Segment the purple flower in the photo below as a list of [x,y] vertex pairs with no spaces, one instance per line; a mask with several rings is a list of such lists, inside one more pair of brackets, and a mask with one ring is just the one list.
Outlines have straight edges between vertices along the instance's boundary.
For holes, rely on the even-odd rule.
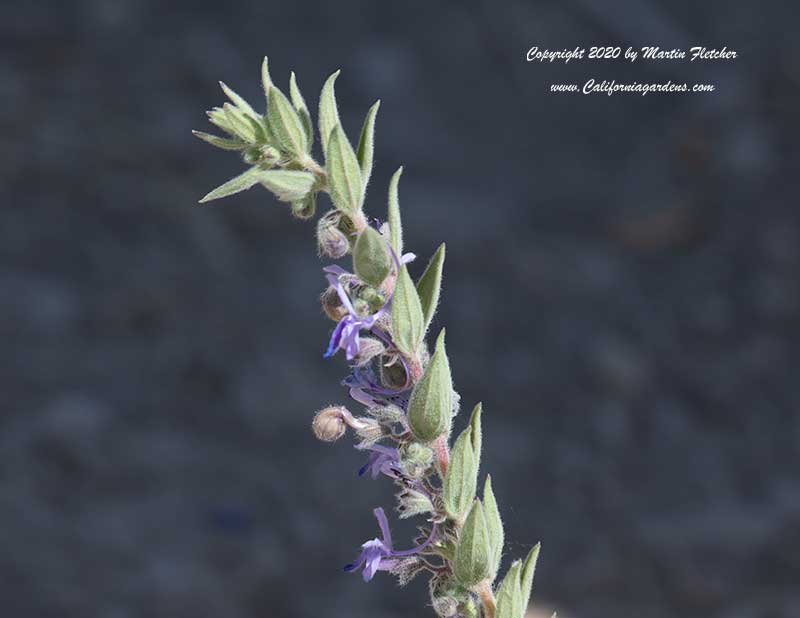
[[378,478],[381,473],[393,479],[397,478],[401,475],[400,458],[398,449],[381,445],[370,445],[368,446],[356,446],[360,450],[369,450],[370,454],[367,463],[359,470],[358,475],[362,476],[369,470],[373,480]]
[[326,277],[330,285],[335,289],[348,313],[345,317],[340,320],[333,332],[327,349],[324,355],[325,359],[331,356],[339,349],[345,350],[347,360],[352,360],[358,353],[360,345],[360,331],[364,329],[368,330],[372,328],[376,321],[385,311],[385,305],[374,314],[366,316],[359,316],[355,310],[350,299],[341,282],[341,275],[350,275],[339,266],[329,266],[323,270],[328,273]]
[[[345,317],[340,320],[333,332],[324,356],[326,359],[332,356],[340,349],[345,350],[347,360],[353,360],[358,353],[360,345],[360,330],[372,330],[376,322],[390,308],[391,298],[374,314],[363,316],[358,315],[341,281],[343,275],[354,281],[359,281],[353,274],[336,265],[331,265],[323,269],[330,285],[335,289],[348,313]],[[393,251],[391,251],[398,268],[402,265],[412,261],[417,257],[412,253],[405,254],[398,260]]]
[[397,551],[393,549],[391,534],[386,516],[383,509],[380,507],[372,510],[378,522],[382,535],[382,539],[375,538],[362,544],[362,550],[358,558],[355,562],[344,567],[346,571],[351,572],[363,567],[362,577],[366,583],[373,578],[376,572],[381,570],[390,571],[402,561],[397,559],[415,554],[429,545],[432,541],[436,532],[436,524],[432,526],[429,538],[422,544],[409,550]]

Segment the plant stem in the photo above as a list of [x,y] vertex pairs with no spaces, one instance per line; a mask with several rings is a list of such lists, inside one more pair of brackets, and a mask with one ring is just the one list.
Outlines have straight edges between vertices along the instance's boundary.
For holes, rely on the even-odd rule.
[[484,618],[495,618],[496,608],[496,601],[492,589],[490,580],[485,580],[477,586],[476,590],[480,598],[484,611]]

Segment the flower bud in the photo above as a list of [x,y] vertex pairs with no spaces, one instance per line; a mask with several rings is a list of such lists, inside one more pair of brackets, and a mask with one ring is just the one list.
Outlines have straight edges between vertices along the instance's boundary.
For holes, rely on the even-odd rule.
[[402,390],[408,386],[408,378],[406,370],[403,364],[398,356],[384,356],[381,358],[380,371],[380,378],[383,385],[387,388],[398,390]]
[[350,243],[346,235],[338,228],[339,217],[335,212],[334,214],[328,213],[319,220],[317,228],[317,235],[318,249],[321,256],[327,257],[333,259],[338,259],[346,255],[350,248]]
[[405,474],[412,478],[422,478],[433,462],[433,449],[416,442],[411,442],[401,451],[401,461]]
[[338,440],[344,434],[348,425],[347,420],[353,416],[344,406],[330,406],[318,411],[312,422],[312,428],[315,435],[320,441],[331,442]]
[[460,534],[453,563],[455,577],[466,587],[472,587],[488,577],[491,569],[491,553],[488,532],[485,519],[483,507],[479,499],[475,499]]
[[292,202],[291,207],[292,216],[302,220],[312,219],[316,212],[316,192],[310,192],[306,197],[298,201]]
[[434,353],[422,376],[413,389],[408,406],[408,418],[410,427],[415,436],[422,442],[432,442],[440,436],[449,433],[453,411],[452,404],[452,380],[444,342],[444,329],[437,339]]
[[348,314],[348,311],[342,302],[335,288],[330,285],[322,294],[320,297],[320,302],[323,310],[328,317],[335,322],[338,322]]
[[358,236],[353,251],[353,260],[355,273],[362,282],[374,287],[379,287],[391,270],[392,262],[387,243],[383,236],[375,228],[367,226]]

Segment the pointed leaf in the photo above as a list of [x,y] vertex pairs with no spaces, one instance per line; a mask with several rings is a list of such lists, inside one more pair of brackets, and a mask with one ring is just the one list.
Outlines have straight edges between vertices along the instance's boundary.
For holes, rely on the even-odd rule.
[[413,389],[408,404],[408,419],[410,427],[415,436],[422,442],[431,442],[440,436],[449,432],[452,418],[452,381],[449,363],[445,349],[445,332],[443,328],[436,342],[435,350],[422,376]]
[[247,147],[247,144],[239,140],[225,138],[199,131],[193,130],[192,132],[196,137],[210,144],[225,150],[241,150]]
[[340,124],[338,110],[335,95],[335,82],[341,71],[337,70],[327,79],[321,91],[319,107],[319,116],[318,121],[321,141],[325,155],[327,156],[328,145],[331,133],[334,127]]
[[402,352],[410,357],[416,355],[422,342],[423,334],[423,314],[419,297],[405,265],[402,265],[399,271],[392,302],[392,310],[393,334],[395,343]]
[[340,125],[336,125],[331,132],[326,161],[331,197],[337,208],[344,213],[352,216],[360,211],[363,194],[363,187],[360,169],[354,152]]
[[481,424],[482,404],[479,402],[473,409],[469,422],[470,424],[472,445],[475,455],[476,461],[476,465],[479,466],[481,456],[482,442],[482,428]]
[[295,73],[291,71],[290,78],[290,95],[292,103],[300,118],[306,135],[307,146],[306,150],[310,153],[314,137],[314,132],[310,114],[305,101],[297,85]]
[[285,95],[277,88],[273,86],[269,91],[269,107],[268,112],[269,126],[282,147],[292,154],[299,157],[306,153],[307,141],[305,131],[299,116]]
[[208,111],[207,114],[210,122],[230,135],[235,137],[235,133],[228,120],[226,113],[222,108],[217,107]]
[[423,274],[417,284],[417,289],[423,309],[424,319],[424,332],[428,329],[435,313],[439,301],[445,256],[446,246],[443,242],[439,247],[429,262]]
[[494,493],[492,488],[491,477],[487,474],[483,492],[483,502],[492,555],[491,568],[491,572],[493,576],[498,572],[501,560],[504,540],[504,531],[502,522]]
[[537,543],[528,554],[522,568],[521,577],[521,587],[523,598],[523,607],[527,607],[529,603],[535,571],[541,547],[541,543]]
[[251,143],[255,141],[255,132],[246,115],[236,107],[228,103],[224,103],[223,108],[228,125],[236,136],[245,141]]
[[257,167],[253,167],[245,172],[223,184],[212,191],[199,201],[203,203],[238,193],[248,189],[259,182],[264,171]]
[[387,243],[383,236],[371,226],[367,226],[359,235],[355,243],[353,254],[354,271],[360,280],[374,287],[378,287],[388,275],[391,269],[391,257],[389,253]]
[[289,202],[303,200],[309,193],[314,183],[314,178],[313,174],[304,171],[282,170],[268,170],[263,171],[259,181],[266,188],[273,192],[279,200]]
[[269,98],[269,94],[270,90],[274,87],[269,73],[268,62],[268,58],[266,55],[263,60],[261,69],[262,85],[265,97],[268,103]]
[[246,115],[258,120],[260,117],[246,101],[223,82],[221,80],[219,83],[223,91],[239,110],[243,112]]
[[471,427],[467,427],[459,436],[455,442],[451,452],[450,462],[443,483],[443,499],[446,511],[449,517],[458,522],[463,520],[475,499],[478,469],[473,448],[472,431]]
[[402,165],[394,174],[390,181],[388,203],[388,220],[390,228],[390,237],[391,245],[398,258],[402,256],[403,245],[402,232],[398,194],[398,186],[400,177],[403,171]]
[[521,591],[520,578],[521,562],[518,560],[512,564],[497,591],[496,600],[497,605],[496,618],[523,618],[524,603]]
[[380,99],[368,111],[361,133],[357,150],[357,157],[361,170],[364,189],[365,191],[370,178],[373,165],[374,151],[374,135],[376,115],[380,106]]
[[472,587],[488,577],[490,558],[489,554],[488,537],[483,509],[480,500],[476,499],[473,503],[460,534],[453,562],[454,573],[461,584],[467,587]]

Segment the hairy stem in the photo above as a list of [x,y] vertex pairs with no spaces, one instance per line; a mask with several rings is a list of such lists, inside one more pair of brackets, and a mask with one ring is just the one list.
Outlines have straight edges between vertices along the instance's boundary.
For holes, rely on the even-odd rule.
[[476,590],[482,603],[484,618],[495,618],[496,608],[496,602],[494,594],[492,590],[491,582],[489,580],[485,580],[479,584]]

